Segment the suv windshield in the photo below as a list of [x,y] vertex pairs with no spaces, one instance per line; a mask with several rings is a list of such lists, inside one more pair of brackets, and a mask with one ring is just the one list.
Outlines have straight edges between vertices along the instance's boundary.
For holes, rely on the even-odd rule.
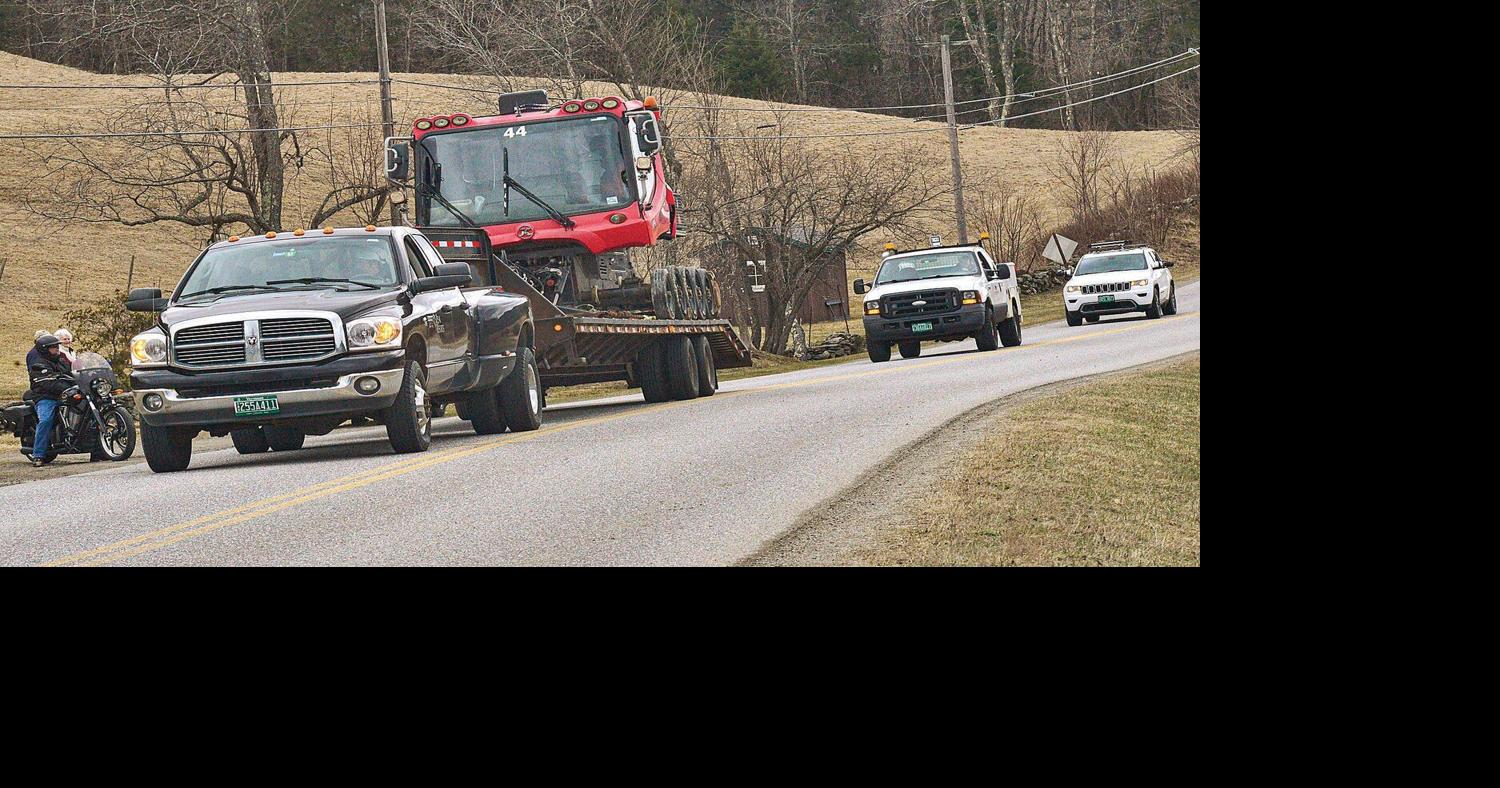
[[980,274],[979,264],[975,253],[967,251],[945,251],[923,254],[916,254],[890,258],[881,265],[875,281],[876,285],[913,280],[953,276],[971,276]]
[[[436,190],[459,211],[482,226],[548,218],[547,210],[511,188],[508,215],[505,209],[504,151],[509,151],[509,173],[512,179],[563,214],[588,213],[622,207],[633,201],[621,147],[619,119],[606,114],[554,121],[486,128],[426,136],[421,144],[441,167],[441,178]],[[424,198],[432,226],[461,226],[463,222],[438,201]]]
[[1116,254],[1093,257],[1085,256],[1078,264],[1075,270],[1074,276],[1123,271],[1142,270],[1147,269],[1146,258],[1142,252],[1131,254]]
[[399,283],[394,249],[390,238],[385,236],[321,236],[317,237],[258,242],[212,249],[205,254],[179,289],[179,298],[208,293],[228,295],[293,288],[361,289],[392,286]]

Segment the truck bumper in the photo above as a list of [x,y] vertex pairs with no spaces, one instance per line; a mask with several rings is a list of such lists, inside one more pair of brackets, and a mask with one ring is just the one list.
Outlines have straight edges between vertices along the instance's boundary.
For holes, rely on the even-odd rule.
[[[983,304],[960,307],[957,311],[923,317],[894,319],[872,316],[863,318],[867,341],[884,341],[929,340],[971,336],[982,328],[985,317],[985,309]],[[931,329],[926,331],[913,331],[912,326],[920,323],[931,323]],[[1009,314],[996,314],[996,320],[1005,319]]]
[[1150,292],[1127,292],[1114,293],[1115,299],[1111,302],[1099,303],[1099,294],[1065,295],[1065,307],[1067,311],[1087,316],[1095,316],[1130,313],[1139,311],[1144,312],[1150,304]]
[[[152,427],[177,426],[209,427],[219,425],[254,426],[308,417],[351,416],[388,407],[395,401],[405,375],[401,352],[348,356],[319,365],[187,374],[167,370],[139,371],[133,377],[136,406],[143,421]],[[237,398],[275,395],[278,411],[272,415],[236,416],[233,404]],[[380,382],[374,393],[362,394],[354,384],[365,377]]]

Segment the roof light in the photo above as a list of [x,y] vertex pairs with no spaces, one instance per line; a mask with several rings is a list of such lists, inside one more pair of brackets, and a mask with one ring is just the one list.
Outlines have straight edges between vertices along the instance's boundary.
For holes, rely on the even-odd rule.
[[443,128],[448,126],[451,122],[449,118],[445,117],[438,117],[433,120],[433,125],[438,128]]
[[240,236],[236,235],[231,235],[228,239],[229,242],[236,242],[240,240]]
[[334,231],[331,226],[326,226],[321,229],[324,234],[332,234]]
[[419,130],[426,130],[432,128],[432,121],[427,118],[416,120],[415,128]]
[[372,224],[366,225],[365,230],[368,232],[373,232],[376,230],[376,226]]
[[620,106],[620,100],[614,97],[608,97],[601,102],[601,106],[605,109],[612,110]]
[[987,232],[982,231],[979,235],[979,240],[982,244],[982,242],[990,240],[991,235]]
[[656,97],[652,96],[646,96],[642,103],[644,108],[649,109],[655,109],[658,105]]
[[553,325],[553,329],[555,332],[559,332],[563,331],[563,325],[559,322],[555,322]]
[[270,239],[274,239],[277,235],[277,233],[273,231],[269,231],[265,234],[265,238]]
[[897,247],[893,242],[887,242],[883,248],[890,251],[895,251]]
[[467,125],[471,119],[469,116],[460,114],[452,117],[452,124],[455,126],[460,126]]
[[600,109],[600,102],[597,100],[591,99],[583,102],[583,109],[587,111],[594,111]]
[[293,231],[293,235],[299,237],[304,236],[304,229],[299,228]]
[[575,113],[580,111],[581,105],[577,102],[569,101],[562,106],[562,110],[567,113]]

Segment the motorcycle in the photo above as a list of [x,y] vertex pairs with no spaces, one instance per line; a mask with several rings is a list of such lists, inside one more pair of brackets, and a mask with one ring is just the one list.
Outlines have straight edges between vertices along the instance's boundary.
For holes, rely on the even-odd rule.
[[[130,457],[137,443],[134,420],[130,413],[115,397],[120,393],[118,379],[105,358],[93,352],[79,353],[73,364],[73,374],[64,378],[73,384],[61,395],[47,459],[50,463],[57,455],[88,453],[92,460],[124,461]],[[21,439],[23,456],[31,457],[38,417],[29,392],[24,402],[6,406],[0,416],[6,430]]]

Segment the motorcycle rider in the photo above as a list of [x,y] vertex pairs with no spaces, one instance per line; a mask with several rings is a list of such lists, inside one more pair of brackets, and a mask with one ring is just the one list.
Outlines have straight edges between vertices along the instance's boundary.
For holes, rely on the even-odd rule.
[[61,342],[55,335],[44,334],[34,340],[36,357],[28,353],[28,371],[38,422],[34,439],[31,463],[33,467],[40,467],[48,463],[47,454],[62,394],[71,384],[71,365],[60,353]]

